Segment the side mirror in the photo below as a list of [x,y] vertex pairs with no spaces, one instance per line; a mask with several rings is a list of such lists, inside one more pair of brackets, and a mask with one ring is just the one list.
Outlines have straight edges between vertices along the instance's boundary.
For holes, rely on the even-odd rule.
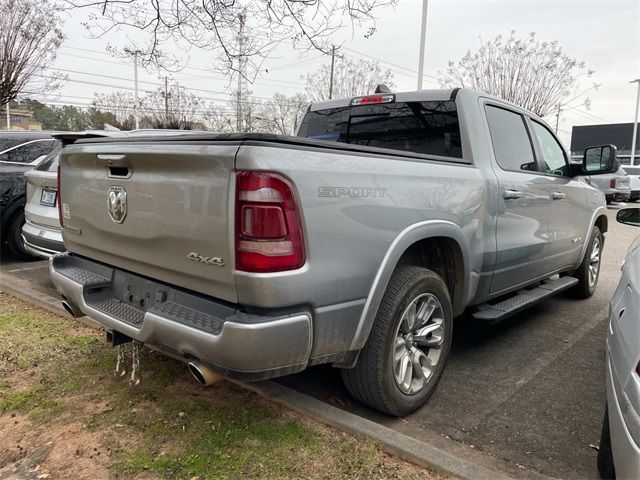
[[582,166],[583,174],[592,175],[603,174],[608,173],[612,173],[618,170],[619,166],[616,155],[616,147],[613,145],[603,145],[585,148]]
[[618,210],[616,217],[616,220],[620,223],[637,227],[640,227],[640,209],[636,208],[626,208]]

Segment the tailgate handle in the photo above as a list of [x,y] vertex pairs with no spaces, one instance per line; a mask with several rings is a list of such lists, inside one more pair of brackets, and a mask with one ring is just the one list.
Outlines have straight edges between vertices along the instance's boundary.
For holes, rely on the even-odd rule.
[[125,154],[98,154],[97,156],[98,160],[106,161],[107,177],[123,178],[129,178],[132,173],[132,168]]

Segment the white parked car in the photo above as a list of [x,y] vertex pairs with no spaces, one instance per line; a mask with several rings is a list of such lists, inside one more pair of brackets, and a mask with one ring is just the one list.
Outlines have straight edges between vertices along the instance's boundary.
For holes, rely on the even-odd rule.
[[[606,380],[607,400],[598,457],[598,468],[602,478],[640,479],[640,235],[630,248],[622,267],[622,276],[610,304],[610,317],[606,343]],[[640,209],[634,208],[619,209],[617,220],[621,223],[640,227]]]
[[629,177],[630,181],[631,194],[629,201],[635,201],[640,200],[640,166],[635,166],[623,165],[622,168]]

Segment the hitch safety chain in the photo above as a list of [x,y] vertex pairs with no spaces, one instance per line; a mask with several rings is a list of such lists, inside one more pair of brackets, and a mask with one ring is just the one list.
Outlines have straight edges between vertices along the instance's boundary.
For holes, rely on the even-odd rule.
[[[140,349],[141,343],[134,340],[131,344],[131,372],[129,380],[130,384],[135,386],[141,384],[140,365]],[[128,374],[125,365],[126,356],[125,349],[126,344],[121,344],[117,346],[117,354],[116,365],[114,374],[119,377],[124,377]]]

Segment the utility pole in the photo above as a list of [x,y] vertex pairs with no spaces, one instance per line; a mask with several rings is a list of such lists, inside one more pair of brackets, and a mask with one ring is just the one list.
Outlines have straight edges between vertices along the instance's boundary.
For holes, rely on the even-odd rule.
[[559,121],[562,105],[561,103],[558,103],[556,117],[555,132],[557,135],[559,126]]
[[165,108],[165,124],[168,123],[169,114],[168,101],[169,94],[168,87],[168,78],[169,77],[165,76],[165,92],[164,96]]
[[632,140],[631,154],[630,161],[630,165],[635,165],[635,155],[637,135],[638,123],[638,118],[640,103],[640,77],[630,82],[631,83],[636,83],[637,85],[636,105],[635,112]]
[[236,127],[238,132],[244,132],[243,121],[243,102],[244,70],[244,64],[245,62],[243,57],[244,47],[244,31],[245,17],[244,13],[239,15],[240,25],[238,39],[239,50],[238,61],[238,75],[236,115],[237,115],[236,122],[237,123]]
[[421,28],[420,47],[419,59],[418,74],[417,90],[421,90],[422,86],[424,71],[425,49],[426,35],[427,13],[428,4],[428,0],[423,0]]
[[6,129],[9,130],[10,130],[10,111],[9,102],[7,102],[6,105]]
[[139,51],[135,49],[133,53],[134,55],[134,93],[135,103],[134,108],[135,128],[136,130],[140,128],[139,123],[139,102],[138,79],[138,55]]
[[329,83],[329,99],[332,99],[333,91],[334,74],[335,58],[335,45],[332,45],[331,62],[330,76]]

